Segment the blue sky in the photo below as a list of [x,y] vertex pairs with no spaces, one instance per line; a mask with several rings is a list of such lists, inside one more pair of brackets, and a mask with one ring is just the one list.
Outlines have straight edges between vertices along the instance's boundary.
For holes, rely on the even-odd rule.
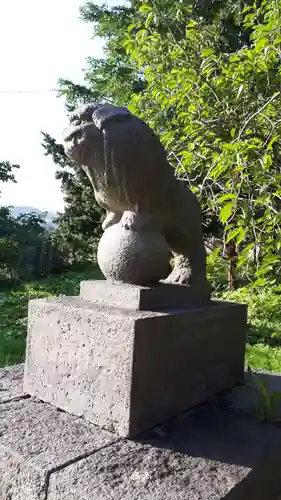
[[[41,209],[54,211],[63,209],[63,202],[59,183],[54,176],[56,168],[51,159],[44,156],[41,144],[41,130],[49,133],[59,141],[61,137],[61,132],[66,123],[66,117],[62,100],[57,98],[55,92],[44,92],[57,86],[57,80],[61,77],[70,79],[78,83],[83,83],[83,71],[86,57],[90,55],[99,57],[102,53],[102,44],[100,40],[91,40],[92,30],[90,25],[79,20],[79,7],[84,0],[0,0],[0,65],[1,69],[0,88],[0,106],[1,110],[0,131],[0,161],[9,161],[20,164],[20,170],[16,172],[17,184],[10,183],[1,185],[0,204],[5,205],[27,205]],[[5,93],[18,90],[43,90],[37,93]]]

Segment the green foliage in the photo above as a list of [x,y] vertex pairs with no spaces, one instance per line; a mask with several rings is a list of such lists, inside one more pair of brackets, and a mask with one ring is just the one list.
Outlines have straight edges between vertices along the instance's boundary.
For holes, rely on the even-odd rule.
[[[190,185],[201,201],[205,220],[214,213],[223,227],[225,241],[234,242],[239,251],[237,267],[250,276],[253,270],[260,276],[272,272],[279,263],[280,233],[280,105],[280,48],[281,6],[276,0],[259,2],[233,2],[226,8],[217,4],[216,14],[208,18],[198,16],[193,5],[180,2],[153,0],[142,0],[135,22],[130,26],[124,46],[131,57],[143,72],[147,87],[142,93],[134,96],[130,104],[131,110],[148,121],[159,133],[179,177]],[[237,38],[236,45],[222,37],[222,27],[229,18],[229,6],[232,13],[232,25]],[[176,33],[174,26],[176,19],[178,27]]]
[[207,257],[207,276],[208,280],[212,286],[214,292],[220,292],[227,287],[227,275],[228,267],[227,262],[221,255],[221,250],[218,245]]
[[4,276],[13,280],[18,279],[26,279],[56,271],[61,270],[64,265],[64,256],[59,250],[53,238],[52,232],[46,228],[43,218],[34,213],[26,215],[21,215],[13,218],[8,207],[0,207],[0,270]]
[[59,166],[55,177],[61,181],[61,188],[64,196],[65,208],[64,212],[59,215],[57,219],[57,228],[53,234],[53,238],[56,243],[63,253],[67,253],[70,264],[95,260],[96,244],[101,232],[101,219],[103,211],[95,201],[93,189],[88,178],[82,169],[69,161],[65,154],[63,146],[57,143],[49,134],[43,133],[43,145],[46,155],[51,155],[55,164]]
[[132,5],[115,6],[110,8],[105,5],[98,5],[93,2],[87,2],[80,10],[81,17],[84,21],[93,25],[93,37],[97,36],[102,37],[105,43],[104,57],[99,59],[95,57],[88,57],[87,61],[87,65],[84,71],[85,82],[87,86],[78,85],[68,80],[62,79],[59,80],[59,95],[64,95],[66,98],[66,108],[69,112],[78,105],[87,102],[111,102],[122,105],[129,103],[131,95],[140,93],[146,87],[146,83],[143,77],[142,71],[139,71],[137,62],[131,60],[123,46],[125,35],[137,13],[137,2],[130,2]]
[[[63,255],[58,249],[52,238],[52,234],[45,226],[43,218],[34,213],[13,217],[8,207],[0,207],[0,276],[4,274],[4,278],[8,277],[13,280],[18,279],[26,279],[33,276],[43,275],[62,268],[64,264]],[[18,169],[19,165],[14,165],[7,161],[5,162],[0,162],[0,182],[16,182],[13,170]]]
[[16,182],[13,170],[19,168],[19,165],[15,164],[12,164],[8,161],[3,161],[5,162],[0,162],[0,182],[7,182],[9,181]]
[[[59,96],[64,96],[66,99],[66,110],[71,113],[77,106],[87,102],[91,102],[95,101],[97,96],[96,93],[86,87],[81,85],[75,84],[69,80],[59,79]],[[47,136],[49,134],[44,134]],[[54,139],[51,140],[54,141]]]
[[84,279],[98,279],[100,274],[97,268],[93,267],[86,270],[66,272],[64,275],[53,277],[35,282],[26,283],[10,291],[0,293],[0,308],[1,312],[0,321],[0,366],[15,364],[23,361],[25,350],[25,344],[27,324],[27,310],[29,299],[48,297],[59,295],[78,295],[79,291],[80,281]]
[[87,67],[85,71],[85,79],[91,90],[95,96],[95,100],[99,102],[113,102],[116,104],[123,104],[128,103],[132,94],[141,92],[145,87],[145,83],[141,74],[138,70],[136,62],[130,60],[123,46],[124,35],[129,28],[133,18],[137,13],[136,7],[127,5],[117,6],[110,8],[105,5],[100,6],[92,2],[87,2],[81,9],[81,16],[84,21],[92,23],[93,27],[93,36],[97,36],[102,37],[105,42],[105,57],[101,59],[89,57],[87,61]]
[[[144,86],[143,79],[137,68],[137,64],[130,62],[122,43],[126,31],[132,19],[132,15],[137,9],[124,6],[110,9],[105,6],[98,6],[88,1],[81,9],[81,16],[84,21],[93,23],[94,35],[103,37],[106,42],[105,57],[101,59],[89,57],[85,71],[85,79],[88,87],[78,85],[66,79],[59,79],[59,95],[63,95],[66,99],[66,111],[71,111],[80,104],[91,101],[102,102],[112,102],[123,104],[128,102],[132,93],[141,91]],[[56,176],[61,182],[65,205],[65,211],[57,219],[58,227],[54,234],[55,240],[61,249],[69,251],[69,263],[91,261],[95,260],[96,246],[97,240],[101,233],[101,219],[104,211],[97,205],[94,196],[93,189],[87,177],[81,169],[69,161],[64,152],[63,146],[59,144],[47,133],[43,133],[43,145],[46,155],[50,155],[59,167]]]
[[[22,361],[24,355],[27,320],[27,311],[28,299],[62,295],[79,295],[80,281],[84,279],[99,279],[103,277],[96,265],[82,269],[67,271],[60,276],[55,276],[23,284],[8,291],[0,293],[0,306],[1,310],[0,325],[0,365],[10,364]],[[253,368],[275,371],[281,371],[281,352],[280,348],[281,338],[281,323],[280,319],[281,295],[281,285],[272,285],[268,282],[265,287],[250,285],[238,291],[221,293],[214,296],[218,299],[229,300],[242,303],[247,303],[249,307],[249,342],[247,346],[247,362]]]
[[[129,106],[132,111],[145,120],[157,131],[168,152],[168,156],[177,176],[194,190],[201,202],[205,234],[219,236],[223,244],[217,257],[221,270],[225,268],[223,259],[229,260],[228,275],[233,274],[237,268],[240,277],[251,280],[280,271],[280,212],[281,202],[280,179],[280,41],[280,2],[276,0],[201,0],[183,2],[171,0],[133,0],[121,6],[110,7],[89,1],[81,8],[81,18],[93,24],[93,36],[102,36],[105,43],[103,59],[89,58],[85,72],[86,88],[60,79],[60,93],[67,97],[67,110],[73,109],[77,104],[90,100],[102,102],[107,101]],[[85,195],[84,204],[92,195],[86,179],[79,178],[79,173],[71,166],[72,176],[65,172],[59,174],[62,180],[68,178],[64,189],[74,210],[74,199],[81,201],[81,187]],[[65,241],[70,241],[71,234],[76,234],[72,247],[81,248],[80,260],[93,246],[91,238],[82,239],[81,215],[70,210],[68,218],[74,220],[70,230],[70,222],[65,221]],[[54,143],[48,150],[55,157],[57,153]],[[61,164],[65,170],[67,162],[64,158]]]
[[271,347],[267,345],[257,344],[253,346],[247,346],[246,350],[247,360],[250,365],[258,369],[263,370],[267,370],[273,372],[281,372],[281,352],[280,347]]
[[280,422],[280,411],[281,391],[271,391],[264,380],[258,375],[252,372],[250,367],[248,371],[249,377],[249,381],[253,389],[255,386],[258,391],[258,400],[256,406],[256,415],[258,419],[262,421],[266,421],[274,423]]
[[251,367],[273,371],[281,371],[281,352],[280,348],[281,342],[281,321],[280,317],[281,299],[281,285],[272,283],[261,279],[254,284],[250,284],[233,292],[216,293],[216,297],[224,300],[228,300],[239,303],[244,303],[248,305],[248,321],[249,327],[248,334],[247,357],[248,362]]
[[225,292],[219,296],[224,300],[230,300],[239,303],[244,303],[248,304],[248,319],[250,327],[248,334],[248,341],[251,346],[259,343],[263,343],[272,346],[281,345],[281,318],[279,318],[279,313],[281,306],[281,285],[273,284],[264,280],[260,281],[242,288],[233,292]]

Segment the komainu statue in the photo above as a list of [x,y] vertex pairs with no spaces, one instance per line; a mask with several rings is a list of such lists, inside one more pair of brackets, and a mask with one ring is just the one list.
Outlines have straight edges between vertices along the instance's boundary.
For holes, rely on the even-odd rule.
[[174,257],[174,266],[169,275],[165,277],[164,282],[188,285],[204,298],[209,297],[209,287],[206,277],[206,255],[202,231],[200,207],[195,195],[175,177],[173,169],[167,159],[166,152],[159,139],[147,124],[124,108],[106,104],[88,104],[80,107],[72,113],[68,129],[64,130],[63,138],[66,153],[70,159],[83,168],[90,180],[93,187],[96,200],[106,210],[107,214],[102,226],[106,233],[114,224],[131,234],[135,232],[154,231],[160,235]]

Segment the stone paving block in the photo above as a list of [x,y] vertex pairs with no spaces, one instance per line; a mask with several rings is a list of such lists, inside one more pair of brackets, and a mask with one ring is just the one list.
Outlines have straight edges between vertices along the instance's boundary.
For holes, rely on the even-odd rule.
[[[51,476],[47,500],[111,500],[166,500],[222,498],[235,482],[244,478],[247,472],[243,467],[239,468],[223,464],[211,463],[207,460],[172,452],[168,450],[122,441],[88,458],[70,466],[63,471],[55,473]],[[207,496],[201,496],[205,489]]]
[[190,408],[219,392],[244,381],[244,361],[246,334],[246,307],[226,302],[211,303],[208,307],[161,311],[135,311],[99,306],[89,301],[70,297],[53,300],[42,299],[29,302],[29,325],[24,383],[24,390],[29,394],[88,420],[122,436],[133,436]]
[[29,398],[27,399],[15,400],[0,406],[0,500],[46,500],[49,477],[52,471],[62,467],[71,462],[111,443],[114,439],[113,435],[87,422],[58,410],[44,403]]
[[[136,442],[115,439],[115,436],[84,421],[31,398],[12,401],[0,406],[0,500],[185,500],[279,500],[281,491],[281,430],[279,426],[258,421],[232,409],[245,409],[245,394],[243,385],[219,397],[143,434]],[[270,391],[280,389],[280,375],[260,373],[266,380]],[[15,382],[20,390],[22,383],[20,375]],[[2,369],[0,373],[1,378],[8,371]]]
[[95,454],[51,475],[47,500],[125,500],[276,500],[281,492],[281,429],[273,425],[259,422],[227,409],[210,404],[198,408],[175,420],[144,435],[138,443],[122,441],[100,451]]
[[194,305],[203,305],[202,299],[198,304],[198,299],[193,294],[192,288],[183,285],[159,283],[152,286],[140,286],[128,284],[116,284],[109,281],[97,280],[87,280],[80,283],[80,297],[97,305],[118,308],[136,310],[150,310],[154,311],[168,309],[179,309]]
[[23,377],[24,365],[20,364],[0,369],[0,404],[11,400],[17,398],[24,396],[23,389]]

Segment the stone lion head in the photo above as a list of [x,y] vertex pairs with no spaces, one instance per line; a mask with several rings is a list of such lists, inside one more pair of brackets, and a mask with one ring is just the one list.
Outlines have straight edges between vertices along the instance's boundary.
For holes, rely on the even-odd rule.
[[99,151],[103,154],[103,133],[106,126],[112,121],[116,122],[125,118],[128,119],[132,116],[126,108],[117,107],[107,104],[90,103],[78,107],[70,116],[69,121],[69,125],[63,132],[63,139],[65,151],[69,158],[79,165],[88,165],[92,160],[93,151]]

